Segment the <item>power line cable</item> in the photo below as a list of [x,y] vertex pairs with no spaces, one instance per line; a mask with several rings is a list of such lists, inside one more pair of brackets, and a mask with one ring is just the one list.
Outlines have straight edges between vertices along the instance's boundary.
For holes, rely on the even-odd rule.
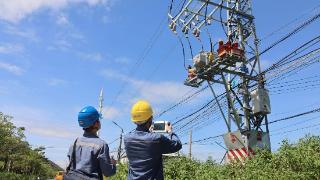
[[270,133],[281,131],[282,131],[287,128],[296,126],[300,124],[301,124],[314,120],[319,120],[320,116],[317,116],[312,118],[306,119],[301,119],[304,120],[293,124],[292,124],[285,126],[282,127],[274,130],[270,131]]
[[320,6],[320,4],[316,6],[311,9],[310,9],[306,11],[302,14],[291,21],[281,26],[274,31],[266,35],[259,40],[262,41],[274,35],[287,27],[303,18],[304,17],[308,14],[310,14],[316,12],[317,12],[317,10]]
[[[296,34],[305,28],[309,25],[316,21],[319,17],[320,19],[320,13],[317,14],[309,19],[299,26],[292,31],[290,32],[286,35],[269,46],[259,53],[259,57],[260,56],[267,52],[278,45],[279,44],[286,40],[292,36]],[[253,61],[255,58],[255,56],[251,57],[248,61],[249,62]]]
[[270,134],[270,136],[283,135],[284,134],[293,132],[302,130],[307,129],[314,128],[320,126],[320,123],[316,123],[318,124],[309,125],[311,126],[306,126],[304,127],[291,130],[285,131],[278,133],[274,134]]
[[[261,55],[265,53],[278,45],[282,42],[286,40],[287,39],[300,31],[309,25],[317,19],[319,18],[320,14],[316,14],[318,15],[314,16],[306,21],[298,27],[289,33],[285,36],[275,42],[270,46],[262,51],[259,55]],[[170,111],[171,111],[181,104],[184,100],[183,99],[176,104],[178,105],[173,105],[173,106],[167,109],[162,112],[159,113],[159,117],[160,116]],[[208,86],[205,87],[199,91],[196,92],[197,94],[208,88]],[[250,61],[254,60],[255,57],[253,57],[248,60]]]
[[281,121],[285,121],[291,119],[303,116],[310,114],[316,113],[320,112],[320,108],[318,108],[305,112],[294,115],[288,117],[282,118],[275,120],[269,122],[268,124],[271,124],[276,123]]
[[[318,108],[305,112],[301,113],[287,117],[275,120],[269,122],[268,124],[271,124],[279,122],[284,121],[295,118],[303,116],[314,113],[320,112],[320,108]],[[192,142],[192,143],[201,142],[217,138],[225,136],[223,135],[225,134],[222,134],[218,135],[212,136],[197,140],[193,141]],[[316,124],[317,126],[319,125],[317,124]],[[183,144],[188,144],[186,143],[185,143]],[[311,125],[310,127],[312,127]],[[300,127],[299,129],[301,129]],[[320,123],[319,124],[320,126]]]
[[[136,62],[129,71],[130,76],[133,76],[137,71],[137,70],[150,52],[153,47],[155,43],[158,39],[162,33],[164,28],[161,28],[164,24],[166,22],[166,18],[164,18],[161,22],[157,28],[156,32],[154,33],[147,44],[147,45],[140,55]],[[112,107],[118,98],[127,85],[126,81],[125,83],[124,81],[121,85],[119,90],[114,98],[111,102],[109,106],[110,107]],[[108,112],[110,109],[110,108],[106,111]]]

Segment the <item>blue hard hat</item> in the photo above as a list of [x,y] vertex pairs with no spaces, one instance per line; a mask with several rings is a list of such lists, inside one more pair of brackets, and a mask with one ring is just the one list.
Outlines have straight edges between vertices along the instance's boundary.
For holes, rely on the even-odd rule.
[[100,114],[94,107],[90,106],[86,106],[79,112],[78,117],[79,126],[85,128],[86,128],[92,125],[98,120],[99,120],[101,116]]

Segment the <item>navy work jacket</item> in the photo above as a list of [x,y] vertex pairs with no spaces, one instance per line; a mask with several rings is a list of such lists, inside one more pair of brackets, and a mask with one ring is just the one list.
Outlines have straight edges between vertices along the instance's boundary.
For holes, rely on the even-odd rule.
[[[83,136],[78,138],[76,143],[75,156],[76,162],[75,169],[72,165],[70,170],[76,173],[95,179],[102,179],[102,175],[107,176],[113,176],[116,172],[116,166],[112,164],[110,159],[109,152],[109,148],[105,141],[101,139],[95,134],[84,132]],[[71,146],[68,154],[69,160],[72,155],[73,146]]]
[[168,138],[162,134],[149,132],[149,130],[143,127],[138,126],[134,131],[129,133],[125,135],[124,140],[125,148],[128,159],[128,163],[129,167],[127,180],[164,180],[163,171],[162,154],[174,153],[178,151],[183,147],[177,135],[173,133],[170,133]]

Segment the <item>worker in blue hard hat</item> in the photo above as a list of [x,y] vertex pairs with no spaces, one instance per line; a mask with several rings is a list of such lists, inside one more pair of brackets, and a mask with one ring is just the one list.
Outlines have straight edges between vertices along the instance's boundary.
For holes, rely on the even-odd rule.
[[64,180],[93,179],[97,179],[102,180],[104,176],[113,176],[116,172],[116,161],[109,156],[109,148],[106,142],[99,138],[97,135],[98,130],[101,128],[100,120],[101,116],[95,108],[91,106],[87,106],[80,111],[78,115],[78,119],[79,125],[83,128],[84,132],[83,136],[76,139],[74,143],[70,148],[68,155],[70,161],[68,166],[66,175],[64,176]]
[[163,171],[162,154],[174,153],[178,151],[183,147],[177,135],[172,132],[172,125],[166,124],[168,132],[167,136],[162,134],[150,132],[150,128],[152,124],[153,118],[153,111],[151,106],[147,101],[141,100],[134,104],[131,110],[131,121],[137,125],[136,129],[125,136],[124,140],[125,148],[128,160],[128,165],[129,167],[127,180],[164,180]]

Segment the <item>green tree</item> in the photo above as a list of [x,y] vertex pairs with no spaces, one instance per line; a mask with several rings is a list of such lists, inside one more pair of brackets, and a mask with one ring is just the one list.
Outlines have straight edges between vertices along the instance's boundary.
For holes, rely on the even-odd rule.
[[4,176],[5,177],[10,177],[9,179],[24,179],[20,177],[26,177],[26,179],[33,177],[52,178],[55,170],[50,166],[48,159],[45,158],[44,152],[45,148],[41,147],[40,148],[32,149],[27,141],[26,141],[24,133],[25,129],[24,127],[17,127],[11,122],[14,117],[6,115],[0,112],[0,153],[0,176],[2,180]]

